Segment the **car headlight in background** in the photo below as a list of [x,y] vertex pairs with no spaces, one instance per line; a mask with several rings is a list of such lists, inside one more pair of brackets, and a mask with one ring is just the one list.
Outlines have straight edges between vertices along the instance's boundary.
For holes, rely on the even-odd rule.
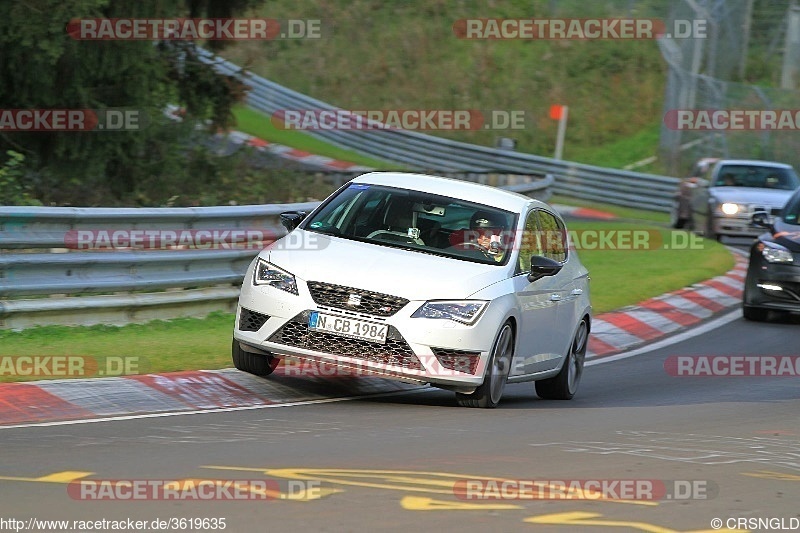
[[462,301],[428,301],[412,314],[412,318],[447,319],[466,324],[471,324],[475,322],[489,302],[476,300],[466,300]]
[[770,263],[793,263],[794,259],[792,253],[787,249],[779,244],[763,242],[759,243],[758,247],[761,252],[763,257]]
[[725,202],[727,203],[722,203],[720,207],[722,212],[727,215],[734,215],[738,213],[743,210],[741,206],[735,203]]
[[260,258],[255,267],[253,285],[270,285],[276,288],[293,294],[298,295],[298,291],[295,276]]

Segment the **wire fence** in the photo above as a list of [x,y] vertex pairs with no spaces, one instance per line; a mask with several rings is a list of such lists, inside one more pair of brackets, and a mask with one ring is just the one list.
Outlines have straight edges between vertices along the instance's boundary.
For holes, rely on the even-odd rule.
[[[787,82],[786,72],[797,68],[792,64],[800,61],[800,41],[787,37],[791,21],[800,21],[800,7],[787,0],[676,0],[667,21],[668,29],[677,20],[707,20],[705,37],[659,39],[659,45],[669,68],[664,103],[665,113],[674,110],[800,110],[800,94],[797,77]],[[661,129],[660,152],[672,175],[684,175],[695,160],[704,157],[741,158],[776,160],[800,167],[800,128],[789,131],[727,130],[707,131],[671,129],[665,122]],[[793,88],[780,89],[782,83]],[[790,65],[784,66],[785,58],[789,58]],[[688,142],[690,148],[681,150]]]

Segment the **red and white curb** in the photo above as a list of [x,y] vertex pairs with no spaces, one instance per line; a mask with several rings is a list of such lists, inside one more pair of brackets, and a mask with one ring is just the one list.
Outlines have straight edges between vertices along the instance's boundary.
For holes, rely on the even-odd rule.
[[619,310],[602,314],[594,318],[587,353],[587,359],[608,356],[637,347],[683,329],[697,324],[741,304],[741,300],[748,259],[735,252],[736,266],[725,274],[680,290],[665,294]]
[[[340,171],[373,171],[372,167],[361,166],[354,163],[317,155],[281,144],[270,142],[242,132],[233,130],[226,134],[227,138],[234,144],[245,145],[263,153],[269,153],[276,156],[325,170]],[[177,105],[167,105],[164,110],[164,115],[173,121],[183,121],[185,111]]]
[[373,171],[372,167],[361,166],[354,163],[317,155],[308,152],[283,145],[266,141],[257,137],[237,131],[233,131],[227,134],[229,140],[235,144],[248,146],[260,152],[269,153],[273,155],[325,170],[340,171]]
[[232,369],[213,371],[192,371],[110,378],[61,380],[0,384],[0,427],[67,420],[105,418],[141,414],[171,413],[241,409],[299,402],[320,401],[337,398],[391,393],[415,387],[400,382],[374,377],[345,378],[338,380],[325,377],[307,376],[295,377],[284,374],[280,380],[268,380]]
[[618,218],[614,214],[590,208],[571,206],[551,204],[561,215],[582,218],[601,220],[612,220]]

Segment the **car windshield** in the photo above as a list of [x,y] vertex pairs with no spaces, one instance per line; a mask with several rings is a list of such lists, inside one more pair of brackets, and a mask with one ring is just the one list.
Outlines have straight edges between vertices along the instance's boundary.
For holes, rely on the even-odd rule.
[[516,215],[510,212],[472,202],[422,192],[377,185],[354,183],[343,189],[301,225],[305,230],[379,245],[403,248],[419,252],[502,266],[508,262],[513,243],[511,237],[516,224]]
[[793,190],[800,187],[800,180],[792,169],[767,166],[747,165],[724,165],[719,171],[713,186],[718,187],[724,187],[728,186],[785,190]]

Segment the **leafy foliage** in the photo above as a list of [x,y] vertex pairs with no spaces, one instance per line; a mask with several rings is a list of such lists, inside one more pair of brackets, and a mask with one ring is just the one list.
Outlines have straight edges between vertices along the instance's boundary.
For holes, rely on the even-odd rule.
[[[92,109],[123,108],[135,110],[146,117],[145,126],[135,131],[25,132],[0,132],[0,150],[12,149],[25,155],[28,170],[35,174],[35,195],[49,202],[80,199],[86,204],[108,197],[123,201],[136,197],[141,184],[161,180],[167,176],[189,178],[185,158],[194,124],[209,120],[211,130],[228,126],[232,121],[231,107],[245,94],[245,85],[235,77],[220,75],[197,59],[192,42],[102,41],[75,40],[67,34],[66,25],[72,19],[89,17],[124,18],[230,17],[259,4],[261,0],[53,0],[31,0],[24,2],[0,2],[0,79],[0,100],[4,109]],[[166,103],[179,104],[187,110],[185,124],[176,124],[163,116],[163,110]],[[213,47],[220,48],[225,42],[212,42]]]
[[24,155],[14,151],[10,150],[6,152],[10,159],[0,167],[0,205],[4,204],[15,205],[40,205],[39,201],[31,197],[29,193],[29,185],[25,183],[24,160]]

